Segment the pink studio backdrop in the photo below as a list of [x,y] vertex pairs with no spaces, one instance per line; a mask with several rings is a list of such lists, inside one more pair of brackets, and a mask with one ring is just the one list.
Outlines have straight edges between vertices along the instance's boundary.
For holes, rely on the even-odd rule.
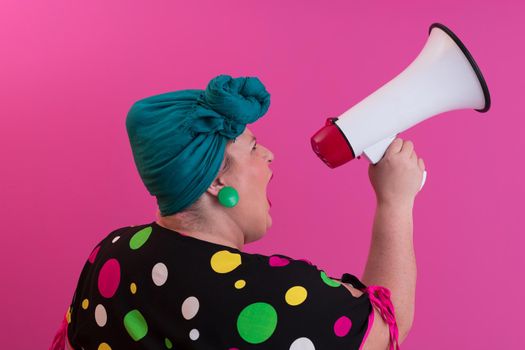
[[259,77],[273,97],[269,111],[259,122],[249,125],[261,143],[275,152],[274,178],[269,187],[273,225],[264,239],[246,246],[244,251],[266,254],[279,253],[309,259],[335,276],[348,272],[361,276],[365,266],[376,204],[364,157],[331,170],[311,151],[310,136],[321,127],[327,117],[336,117],[402,71],[424,47],[430,23],[440,22],[450,27],[466,44],[481,68],[491,92],[493,107],[486,115],[470,110],[453,111],[430,119],[399,135],[414,142],[417,154],[425,159],[429,177],[414,206],[414,234],[418,271],[415,323],[403,349],[524,349],[522,332],[524,304],[524,216],[523,111],[525,49],[523,45],[525,5],[518,1],[363,1],[222,1],[92,1],[88,2],[3,0],[0,16],[0,90],[1,114],[0,143],[2,166],[0,174],[2,239],[1,251],[2,287],[1,347],[7,349],[47,348],[69,304],[83,264],[96,243],[115,228],[154,221],[157,204],[142,185],[134,164],[125,129],[125,115],[133,102],[145,96],[185,88],[204,88],[209,80],[219,74]]

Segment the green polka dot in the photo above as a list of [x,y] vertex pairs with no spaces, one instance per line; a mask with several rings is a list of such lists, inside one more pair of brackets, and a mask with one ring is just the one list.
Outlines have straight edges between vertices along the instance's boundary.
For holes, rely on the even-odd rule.
[[244,308],[239,315],[237,321],[237,329],[242,339],[249,343],[254,344],[262,343],[271,337],[276,328],[277,322],[277,313],[274,307],[268,303],[260,302],[251,304]]
[[135,233],[131,239],[129,245],[130,243],[130,248],[135,250],[138,249],[144,245],[150,236],[153,227],[149,226]]
[[322,280],[329,286],[334,287],[338,287],[342,284],[341,283],[334,280],[327,276],[325,272],[323,271],[321,271],[320,275]]
[[135,309],[127,313],[124,318],[124,325],[127,331],[133,340],[137,341],[141,339],[146,335],[148,331],[148,327],[146,321],[143,316],[139,311]]
[[172,347],[172,342],[167,338],[165,338],[165,344],[166,348],[171,349]]

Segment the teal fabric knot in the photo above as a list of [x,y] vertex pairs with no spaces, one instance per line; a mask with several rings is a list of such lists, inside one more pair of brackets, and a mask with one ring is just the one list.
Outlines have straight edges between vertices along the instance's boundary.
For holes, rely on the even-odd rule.
[[195,111],[191,121],[191,130],[195,133],[213,133],[217,132],[228,139],[234,139],[243,132],[246,125],[254,122],[266,113],[270,104],[270,96],[263,85],[257,77],[243,77],[235,79],[227,75],[220,75],[210,81],[205,91],[199,95]]
[[134,103],[128,113],[126,120],[126,126],[135,163],[140,176],[150,194],[156,197],[161,215],[166,216],[180,211],[194,203],[206,190],[216,177],[222,163],[227,142],[234,139],[244,132],[246,125],[255,122],[267,112],[270,104],[270,95],[257,77],[245,77],[233,78],[228,75],[219,75],[210,81],[205,90],[189,89],[165,93],[144,98]]

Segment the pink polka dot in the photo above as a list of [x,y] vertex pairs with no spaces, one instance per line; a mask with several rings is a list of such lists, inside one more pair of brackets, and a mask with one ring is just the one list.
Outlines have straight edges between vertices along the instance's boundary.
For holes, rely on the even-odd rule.
[[307,262],[309,265],[313,265],[311,261],[304,258],[302,259],[298,259],[298,260]]
[[346,335],[347,335],[351,328],[352,324],[351,320],[347,317],[346,316],[342,316],[335,322],[334,327],[334,331],[337,336],[342,337]]
[[90,263],[94,263],[94,261],[97,255],[99,250],[100,250],[100,246],[97,246],[91,253],[88,259],[88,260]]
[[276,256],[271,256],[269,260],[269,265],[273,267],[276,267],[285,266],[289,264],[289,260],[287,259]]
[[118,261],[113,258],[105,262],[101,269],[99,273],[98,280],[98,288],[101,295],[106,298],[111,298],[115,293],[119,285],[120,281],[120,266]]

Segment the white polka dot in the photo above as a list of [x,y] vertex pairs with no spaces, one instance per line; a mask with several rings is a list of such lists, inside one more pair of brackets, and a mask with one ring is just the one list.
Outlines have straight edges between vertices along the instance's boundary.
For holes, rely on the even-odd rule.
[[190,339],[195,340],[199,338],[199,331],[196,329],[192,329],[190,332],[189,337],[190,335]]
[[117,241],[119,241],[117,240],[121,237],[120,236],[116,236],[112,241],[112,243],[115,243]]
[[182,313],[183,317],[187,320],[192,319],[197,313],[199,309],[199,302],[197,298],[193,296],[192,296],[190,297],[189,297],[183,302],[182,307]]
[[291,345],[289,349],[290,350],[315,350],[315,347],[311,340],[305,337],[301,337],[301,338],[296,339]]
[[103,305],[102,304],[98,304],[95,309],[95,318],[97,325],[101,327],[105,326],[105,325],[107,321],[107,314],[105,309]]
[[162,286],[166,281],[168,277],[168,270],[165,264],[161,263],[158,263],[153,267],[152,272],[152,278],[154,283],[158,286]]

